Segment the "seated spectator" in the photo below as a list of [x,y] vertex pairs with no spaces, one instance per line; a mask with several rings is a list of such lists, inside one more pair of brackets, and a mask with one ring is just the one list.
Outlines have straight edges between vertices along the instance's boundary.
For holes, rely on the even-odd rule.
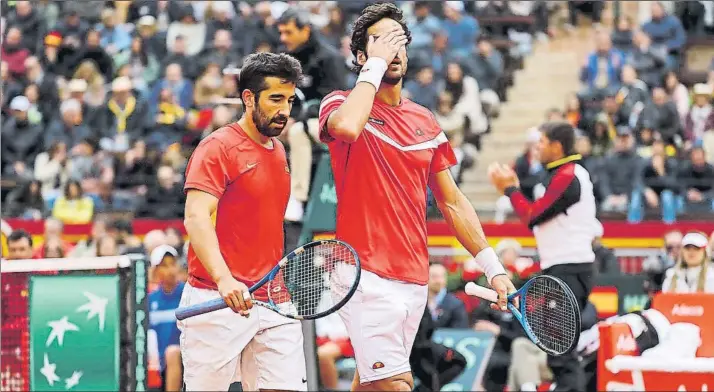
[[147,52],[154,55],[157,59],[161,59],[165,58],[167,53],[166,44],[166,34],[158,30],[156,20],[152,15],[144,15],[136,22],[136,29],[143,42]]
[[83,20],[76,9],[69,9],[64,12],[64,17],[55,27],[57,32],[63,37],[67,38],[71,37],[80,42],[82,41],[90,27],[86,20]]
[[114,237],[107,235],[103,235],[97,239],[96,244],[96,257],[119,256],[119,248],[116,240]]
[[187,130],[187,112],[180,105],[173,91],[169,88],[163,88],[160,93],[158,105],[158,111],[154,117],[154,125],[145,140],[149,148],[162,152],[166,151],[169,146],[175,143],[179,143]]
[[665,74],[663,86],[668,96],[672,101],[677,109],[680,121],[683,122],[689,110],[690,102],[689,92],[686,86],[680,82],[676,72],[674,71],[669,71]]
[[68,99],[62,103],[59,109],[60,117],[52,121],[45,132],[44,139],[44,147],[48,148],[55,144],[60,143],[64,144],[67,148],[71,149],[78,145],[81,141],[94,136],[89,128],[83,123],[81,103],[74,99]]
[[640,159],[635,153],[633,148],[634,144],[634,140],[630,129],[626,127],[618,127],[618,133],[615,141],[613,153],[607,156],[602,166],[602,171],[600,179],[600,193],[603,198],[601,209],[606,212],[626,212],[631,201],[630,197],[634,188],[633,180],[636,176],[640,167]]
[[626,56],[634,49],[633,40],[633,30],[632,19],[626,15],[622,15],[617,19],[617,23],[611,34],[611,40],[615,49],[619,50],[621,52]]
[[30,104],[30,108],[28,110],[28,121],[33,125],[44,125],[47,119],[40,108],[40,105],[44,106],[40,100],[39,89],[36,84],[28,84],[23,93],[24,96],[27,97]]
[[652,46],[650,37],[644,31],[636,30],[633,35],[634,50],[632,51],[627,59],[627,63],[634,67],[641,80],[647,84],[650,88],[662,86],[662,82],[666,67],[666,63],[667,59],[666,50],[656,48]]
[[6,115],[9,103],[17,96],[23,93],[22,85],[18,82],[10,75],[8,62],[2,61],[0,64],[0,75],[1,81],[0,90],[2,97],[0,104],[2,108],[2,114]]
[[580,163],[588,172],[590,176],[595,196],[599,203],[602,199],[599,193],[600,186],[599,181],[600,181],[601,167],[603,161],[602,157],[593,156],[593,148],[590,139],[587,135],[581,135],[577,137],[575,144],[575,149],[576,153],[581,155]]
[[449,49],[454,55],[468,57],[471,52],[473,44],[480,33],[479,25],[476,19],[464,12],[464,5],[462,1],[446,1],[443,7],[445,18],[443,22],[443,26],[449,38],[448,43]]
[[101,13],[101,23],[96,27],[100,34],[100,39],[101,47],[104,48],[108,55],[113,57],[121,52],[130,48],[131,44],[131,36],[123,26],[119,25],[119,23],[117,12],[111,8],[105,8]]
[[68,182],[65,188],[65,193],[56,199],[52,211],[52,215],[66,224],[83,224],[91,222],[92,217],[94,213],[94,203],[91,197],[83,195],[81,186],[78,181],[73,180]]
[[59,194],[59,190],[63,189],[69,177],[69,167],[67,157],[67,148],[66,144],[59,142],[50,146],[48,150],[37,155],[34,164],[34,177],[41,182],[41,192],[44,198],[48,200],[54,198]]
[[[133,234],[133,228],[131,222],[123,219],[119,219],[112,221],[108,228],[108,234],[114,238],[119,246],[119,254],[142,253],[147,253],[142,244],[142,242],[138,237]],[[144,241],[148,241],[151,233],[151,231],[144,236]],[[151,282],[150,280],[149,285],[150,292],[154,290],[151,286]]]
[[230,31],[226,30],[220,30],[216,31],[211,45],[207,48],[198,56],[200,68],[205,68],[209,61],[215,61],[221,69],[228,67],[238,67],[242,62],[242,60],[235,49]]
[[483,110],[482,103],[479,93],[479,86],[475,79],[469,76],[464,75],[462,68],[457,62],[450,62],[447,67],[446,79],[440,84],[439,91],[447,90],[452,93],[455,104],[454,111],[467,117],[467,124],[465,137],[465,141],[474,145],[480,149],[480,135],[486,132],[489,126],[488,120]]
[[183,218],[183,205],[185,198],[182,185],[176,181],[176,174],[171,166],[162,166],[158,168],[156,176],[157,180],[154,184],[150,185],[146,195],[146,199],[144,205],[139,208],[138,215],[144,217],[148,216],[160,219],[176,219]]
[[200,109],[211,107],[219,102],[225,95],[225,88],[222,82],[222,75],[221,68],[217,60],[213,59],[209,59],[203,72],[197,80],[195,84],[193,99],[193,102],[196,107]]
[[676,69],[679,65],[679,61],[686,42],[686,34],[679,19],[672,15],[668,15],[660,2],[650,2],[652,19],[643,25],[642,29],[652,40],[652,44],[663,48],[666,52],[668,56],[667,62],[670,69]]
[[40,111],[45,117],[44,123],[46,123],[50,118],[59,101],[58,90],[58,84],[56,76],[46,72],[43,68],[38,58],[34,56],[30,56],[25,61],[25,67],[24,80],[26,84],[26,89],[30,86],[36,86],[35,99],[30,99],[30,102],[36,105],[36,110]]
[[675,266],[667,270],[662,288],[662,292],[681,293],[714,293],[714,264],[710,261],[707,248],[708,244],[708,239],[702,232],[689,232],[683,237],[681,255]]
[[[18,260],[33,259],[33,240],[29,233],[22,229],[18,229],[9,234],[7,238],[8,252],[6,256],[7,260]],[[3,261],[6,259],[3,256]]]
[[130,47],[114,56],[114,65],[117,69],[127,64],[130,64],[130,78],[134,89],[138,91],[142,97],[148,97],[150,91],[150,87],[158,78],[160,74],[159,63],[155,55],[147,50],[144,46],[144,42],[140,36],[135,36],[131,41]]
[[13,9],[6,11],[7,13],[8,23],[17,27],[22,31],[22,46],[33,52],[37,49],[37,44],[42,33],[42,22],[38,11],[33,6],[33,2],[27,1],[17,1]]
[[644,106],[650,99],[647,85],[642,81],[638,79],[637,71],[631,65],[627,64],[622,67],[621,76],[621,84],[615,99],[620,104],[620,116],[628,120],[628,124],[632,127],[636,126],[638,118]]
[[687,34],[695,36],[700,35],[714,35],[714,21],[711,16],[714,12],[710,2],[706,1],[689,1],[685,2],[675,2],[675,14],[681,21],[683,27]]
[[39,124],[31,125],[28,116],[28,111],[30,107],[30,101],[24,96],[16,96],[10,104],[10,109],[13,116],[6,120],[2,127],[2,140],[0,157],[2,161],[3,174],[28,179],[32,177],[32,165],[37,155],[41,152],[42,144],[38,142],[41,138],[44,131],[43,127]]
[[45,202],[42,196],[41,188],[41,184],[39,180],[34,180],[27,183],[19,185],[8,194],[5,201],[3,211],[3,215],[10,217],[17,217],[26,220],[41,220],[45,215],[46,207]]
[[191,7],[187,7],[180,10],[175,20],[171,22],[167,31],[167,47],[173,47],[175,39],[179,36],[183,37],[186,41],[186,50],[185,52],[187,56],[193,56],[197,55],[203,50],[206,39],[206,24],[198,22]]
[[595,26],[599,26],[601,20],[602,12],[605,5],[598,1],[579,1],[569,1],[567,2],[569,18],[569,23],[565,26],[571,29],[579,24],[577,22],[578,20],[577,16],[579,12],[590,18]]
[[[108,221],[103,218],[96,218],[96,215],[87,238],[80,240],[68,255],[68,257],[76,258],[81,257],[109,256],[106,254],[100,254],[100,250],[101,246],[100,241],[104,238],[112,238],[107,235],[107,227]],[[115,240],[113,246],[118,249]]]
[[435,328],[468,328],[468,317],[463,302],[447,291],[447,270],[442,264],[431,264],[429,270],[428,295],[427,306],[434,324]]
[[688,211],[700,211],[709,212],[714,211],[714,166],[705,162],[705,151],[700,147],[694,147],[690,153],[690,161],[684,164],[678,175],[678,180],[681,186],[681,194],[684,199],[684,208]]
[[[89,61],[93,62],[98,72],[102,77],[102,81],[113,79],[114,70],[112,58],[101,45],[101,35],[99,31],[95,29],[90,29],[87,33],[84,39],[84,45],[78,48],[68,62],[67,66],[69,71],[73,71],[77,66]],[[88,80],[86,81],[96,89],[92,83],[93,81]]]
[[158,109],[161,91],[166,88],[170,89],[176,99],[178,105],[185,110],[191,109],[193,101],[193,86],[190,80],[186,79],[184,76],[182,67],[180,63],[168,63],[165,68],[165,77],[157,81],[154,85],[148,102],[151,113],[156,114]]
[[[86,60],[80,63],[73,75],[73,80],[80,80],[85,81],[83,98],[82,102],[84,102],[93,109],[99,107],[105,103],[107,91],[105,87],[106,81],[104,77],[93,60]],[[75,89],[80,90],[79,86],[77,82],[75,82]]]
[[680,257],[683,235],[680,231],[670,231],[664,234],[663,239],[664,247],[660,250],[658,254],[647,257],[643,262],[643,271],[647,276],[647,281],[645,281],[645,288],[648,293],[653,294],[661,291],[662,284],[667,270],[675,266]]
[[73,245],[68,242],[63,240],[63,232],[64,226],[63,222],[53,217],[49,217],[44,220],[43,242],[41,243],[35,244],[33,258],[45,258],[45,243],[54,239],[58,239],[60,241],[62,248],[62,254],[68,254],[73,249]]
[[675,103],[671,101],[663,88],[658,87],[653,90],[652,95],[652,100],[646,104],[638,121],[638,127],[641,133],[644,130],[650,130],[655,137],[659,136],[667,145],[677,145],[681,142],[683,134],[683,128]]
[[132,81],[126,77],[119,77],[112,82],[112,96],[108,101],[105,109],[106,115],[106,123],[103,130],[105,138],[102,142],[106,148],[113,151],[122,152],[126,151],[133,142],[143,137],[150,120],[148,117],[148,108],[145,102],[137,98],[132,91]]
[[632,196],[630,212],[628,219],[631,223],[640,223],[643,217],[643,209],[661,208],[663,223],[670,224],[676,220],[677,208],[676,196],[679,186],[677,182],[678,164],[676,160],[666,156],[664,143],[658,140],[653,146],[652,157],[645,164],[635,179],[636,184]]
[[602,109],[595,117],[595,124],[600,123],[606,126],[606,131],[607,137],[612,141],[615,137],[617,132],[617,128],[621,126],[626,126],[629,124],[627,115],[622,111],[617,99],[617,91],[614,87],[606,90],[604,99],[602,101]]
[[590,54],[581,70],[580,79],[586,86],[585,96],[592,96],[599,97],[604,95],[605,90],[609,87],[619,85],[619,80],[620,70],[625,61],[623,54],[618,50],[613,48],[610,36],[603,32],[597,32],[595,38],[595,42],[596,50]]
[[567,96],[564,109],[565,120],[575,128],[580,129],[584,128],[581,106],[579,97],[576,93],[572,93]]
[[23,77],[25,70],[25,60],[32,54],[27,48],[23,46],[23,36],[21,31],[18,27],[12,26],[7,31],[1,46],[0,49],[0,56],[4,62],[8,63],[8,70],[11,76],[15,78]]
[[441,22],[439,18],[431,14],[431,3],[427,1],[416,1],[414,4],[413,18],[408,21],[408,27],[411,33],[412,40],[409,46],[409,51],[429,50],[432,46],[432,36],[441,30]]
[[486,101],[492,104],[498,104],[499,100],[495,92],[498,88],[498,84],[504,73],[504,62],[503,57],[499,50],[495,49],[490,39],[483,35],[477,38],[475,53],[471,53],[462,60],[466,74],[475,78],[481,91],[482,97],[485,92],[491,90],[490,94],[495,96],[495,102],[491,99]]
[[462,112],[454,111],[454,102],[453,97],[448,91],[443,91],[439,94],[437,108],[434,115],[437,122],[445,133],[453,149],[457,159],[457,164],[451,168],[452,175],[456,180],[457,184],[460,183],[462,171],[472,166],[476,157],[475,146],[465,144],[464,139],[466,131],[467,118]]
[[417,70],[416,74],[414,79],[407,80],[404,85],[404,93],[406,97],[419,104],[433,111],[437,109],[437,101],[439,94],[437,83],[435,83],[434,70],[430,65],[425,65]]
[[170,64],[176,64],[180,65],[184,76],[192,80],[198,76],[197,71],[198,67],[194,58],[186,54],[186,38],[182,36],[177,36],[174,41],[172,46],[169,46],[167,56],[161,59],[161,69],[167,69]]
[[56,237],[52,237],[45,240],[41,250],[42,258],[48,259],[57,258],[64,258],[65,254],[62,245],[62,241]]
[[693,89],[693,96],[694,102],[685,118],[685,125],[684,134],[686,140],[693,144],[697,144],[704,141],[705,134],[714,134],[714,107],[711,103],[711,97],[714,90],[709,86],[702,83],[697,83]]
[[179,345],[180,332],[175,321],[175,311],[179,306],[185,282],[179,281],[180,269],[177,260],[177,251],[168,245],[161,245],[153,250],[150,254],[150,260],[153,270],[153,274],[159,282],[159,288],[149,294],[148,300],[149,304],[149,327],[156,332],[159,351],[159,361],[162,374],[163,390],[168,391],[181,391],[183,376],[182,360]]

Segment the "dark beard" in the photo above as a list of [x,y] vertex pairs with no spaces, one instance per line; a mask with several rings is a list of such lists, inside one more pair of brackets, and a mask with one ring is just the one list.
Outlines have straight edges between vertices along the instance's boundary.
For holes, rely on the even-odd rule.
[[280,135],[285,128],[278,129],[269,127],[274,121],[287,121],[287,118],[283,118],[282,116],[276,117],[272,119],[268,119],[260,109],[257,104],[252,114],[252,119],[259,133],[267,137],[276,137]]
[[394,86],[398,84],[402,81],[403,77],[404,76],[397,78],[388,77],[385,75],[382,80],[382,82],[389,85]]

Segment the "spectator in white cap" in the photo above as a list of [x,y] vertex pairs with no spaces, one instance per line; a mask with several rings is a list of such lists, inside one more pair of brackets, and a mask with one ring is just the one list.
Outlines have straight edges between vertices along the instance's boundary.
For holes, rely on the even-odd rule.
[[42,126],[38,124],[30,124],[28,117],[28,111],[30,107],[30,101],[24,96],[20,95],[13,98],[10,104],[11,117],[3,124],[2,135],[2,142],[0,146],[0,157],[3,169],[5,175],[23,178],[30,178],[32,173],[31,166],[37,156],[42,150],[42,143],[37,142],[41,137],[43,130]]
[[704,233],[693,231],[686,234],[682,240],[682,249],[676,265],[666,271],[666,275],[662,287],[662,292],[683,293],[714,293],[714,267],[709,256],[708,239]]
[[155,276],[159,282],[159,287],[149,294],[149,321],[150,327],[156,334],[158,346],[160,367],[162,373],[163,391],[177,391],[181,390],[183,375],[179,344],[180,332],[177,327],[174,313],[179,306],[184,286],[184,282],[179,279],[180,273],[180,267],[177,260],[178,252],[172,247],[168,245],[160,245],[153,250],[150,255],[150,260]]
[[475,42],[480,32],[479,25],[475,18],[465,13],[463,1],[446,1],[444,4],[444,14],[446,18],[442,27],[447,31],[449,49],[453,54],[467,57],[470,56]]
[[711,103],[712,94],[714,93],[714,87],[703,83],[694,84],[693,93],[693,104],[685,118],[685,135],[686,139],[693,143],[703,141],[707,132],[711,135],[714,134],[714,108]]

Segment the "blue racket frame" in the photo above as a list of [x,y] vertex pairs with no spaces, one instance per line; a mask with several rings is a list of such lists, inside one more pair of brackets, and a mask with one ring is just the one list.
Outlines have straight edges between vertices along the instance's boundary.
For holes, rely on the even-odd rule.
[[[561,353],[555,352],[542,344],[536,335],[535,336],[527,320],[523,315],[526,311],[527,304],[525,300],[528,289],[534,284],[536,280],[543,279],[553,280],[563,287],[566,294],[574,304],[574,308],[577,312],[576,317],[576,330],[579,337],[581,330],[581,316],[576,297],[568,285],[560,279],[556,277],[548,275],[540,275],[529,280],[517,291],[508,296],[508,308],[522,326],[528,338],[542,350],[551,355],[556,356],[562,356],[572,351],[577,345],[579,339],[574,339],[570,346],[565,352]],[[519,305],[517,309],[513,303],[515,298],[519,298]]]
[[[345,247],[353,254],[356,268],[356,275],[352,286],[343,299],[329,309],[325,311],[312,315],[306,316],[292,315],[281,312],[279,308],[270,298],[268,302],[260,301],[253,299],[253,304],[265,307],[275,311],[288,318],[299,320],[310,320],[322,318],[337,311],[349,301],[357,289],[361,276],[361,266],[359,257],[356,251],[347,243],[337,240],[318,240],[299,247],[284,257],[260,280],[250,287],[248,291],[252,294],[275,277],[281,269],[287,264],[289,260],[297,256],[306,250],[312,248],[322,245],[333,244],[338,244]],[[227,308],[228,306],[222,297],[216,299],[185,307],[178,308],[175,312],[177,320],[181,320],[207,313]]]

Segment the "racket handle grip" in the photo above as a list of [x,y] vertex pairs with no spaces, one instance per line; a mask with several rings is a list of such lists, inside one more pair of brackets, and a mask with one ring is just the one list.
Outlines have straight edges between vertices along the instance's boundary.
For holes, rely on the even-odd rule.
[[472,282],[468,282],[465,287],[465,292],[467,295],[474,296],[487,300],[491,302],[498,302],[498,295],[496,291],[487,288],[476,284]]
[[178,308],[175,312],[176,318],[178,320],[183,320],[187,318],[207,313],[226,308],[228,307],[223,298],[218,298],[216,299],[197,304],[185,307]]

